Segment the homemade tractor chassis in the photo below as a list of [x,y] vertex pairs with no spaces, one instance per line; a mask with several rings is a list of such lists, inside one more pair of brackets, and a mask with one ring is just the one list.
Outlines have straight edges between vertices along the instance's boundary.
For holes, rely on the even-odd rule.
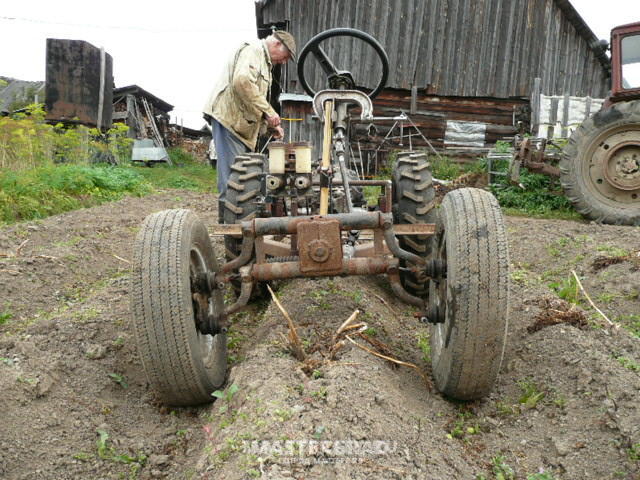
[[[466,400],[482,397],[492,388],[501,364],[506,339],[508,294],[508,257],[506,237],[500,209],[494,197],[486,191],[465,188],[448,193],[437,209],[429,162],[423,152],[399,152],[391,180],[353,180],[345,165],[350,121],[375,121],[371,100],[384,86],[388,71],[388,57],[378,42],[366,33],[351,29],[332,29],[315,36],[300,52],[298,76],[302,85],[313,98],[314,109],[324,124],[324,140],[320,164],[312,164],[309,144],[270,143],[269,155],[249,154],[236,158],[224,203],[224,224],[213,226],[213,235],[224,235],[227,262],[218,266],[206,226],[189,210],[164,210],[148,216],[136,239],[132,286],[132,307],[139,352],[148,380],[166,404],[189,405],[212,401],[211,393],[224,383],[226,372],[226,336],[228,316],[243,309],[264,282],[299,277],[386,274],[395,296],[418,309],[417,318],[429,326],[435,387],[451,398]],[[369,96],[356,89],[350,72],[338,71],[319,44],[336,35],[362,39],[374,49],[383,65],[381,79]],[[305,81],[304,64],[311,52],[328,77],[329,89],[314,93]],[[353,194],[362,186],[381,187],[377,212],[354,207]],[[238,294],[234,303],[225,306],[223,294],[230,283]],[[360,108],[359,118],[350,118],[348,110],[354,105]]]

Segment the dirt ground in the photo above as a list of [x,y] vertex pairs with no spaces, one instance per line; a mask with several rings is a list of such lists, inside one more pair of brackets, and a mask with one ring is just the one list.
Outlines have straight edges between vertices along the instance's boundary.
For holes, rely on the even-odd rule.
[[[227,385],[237,385],[236,393],[209,406],[171,410],[157,403],[137,359],[129,308],[129,273],[133,239],[145,215],[164,208],[191,208],[210,226],[217,218],[213,196],[173,190],[0,229],[0,421],[0,477],[8,479],[198,478],[217,479],[269,478],[274,479],[380,478],[451,479],[537,478],[542,479],[640,479],[640,340],[640,312],[640,228],[603,226],[586,223],[506,217],[512,265],[508,344],[500,377],[490,397],[467,405],[446,400],[429,386],[430,364],[420,346],[427,344],[428,330],[413,318],[413,310],[394,298],[383,277],[298,280],[277,284],[277,295],[298,326],[298,332],[310,360],[303,364],[292,358],[285,345],[286,322],[272,301],[255,302],[250,311],[235,315],[229,337],[231,368]],[[352,336],[360,345],[419,367],[397,366],[346,341],[339,349],[333,334],[356,309],[367,328],[363,336]],[[581,307],[570,309],[556,298],[576,296],[571,270],[576,272],[590,298],[611,321],[627,328],[610,327],[579,293]]]

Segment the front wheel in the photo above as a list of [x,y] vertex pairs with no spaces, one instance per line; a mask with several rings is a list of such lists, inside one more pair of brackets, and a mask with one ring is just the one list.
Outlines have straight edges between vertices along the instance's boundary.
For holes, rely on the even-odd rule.
[[218,266],[206,228],[193,212],[186,210],[166,210],[149,215],[145,220],[134,243],[134,261],[132,277],[131,300],[133,320],[139,355],[149,383],[158,393],[162,402],[176,406],[196,405],[212,401],[211,393],[224,383],[227,359],[226,333],[211,335],[201,333],[198,327],[200,318],[221,313],[224,307],[222,292],[216,289],[209,295],[204,295],[197,287],[199,275],[208,272],[217,272]]
[[506,341],[509,285],[507,240],[500,208],[494,196],[484,190],[465,188],[450,192],[445,196],[440,208],[436,234],[432,237],[431,258],[446,266],[446,275],[429,281],[429,311],[438,313],[437,318],[443,322],[432,325],[430,335],[432,367],[436,388],[446,396],[459,400],[471,400],[483,397],[492,389],[500,369]]

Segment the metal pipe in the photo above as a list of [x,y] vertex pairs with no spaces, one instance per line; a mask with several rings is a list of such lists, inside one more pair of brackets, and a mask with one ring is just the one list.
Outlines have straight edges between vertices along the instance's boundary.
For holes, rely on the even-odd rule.
[[[299,217],[283,217],[261,218],[254,219],[252,222],[243,222],[243,228],[253,228],[254,236],[273,235],[282,235],[293,234],[297,232],[297,223],[311,220],[314,216],[301,216]],[[354,230],[373,229],[380,228],[385,221],[393,224],[391,214],[379,212],[356,212],[348,214],[332,214],[321,216],[327,219],[334,219],[339,221],[341,230]]]
[[225,318],[228,318],[228,316],[241,310],[245,306],[246,306],[250,298],[254,286],[254,282],[251,277],[251,266],[240,267],[240,272],[242,279],[241,288],[241,292],[235,303],[225,309],[224,314]]
[[251,259],[254,249],[254,245],[255,237],[250,228],[245,228],[245,221],[242,228],[243,232],[243,236],[240,255],[234,259],[226,263],[222,266],[221,271],[225,273],[235,270],[244,265]]
[[426,302],[422,299],[414,296],[408,293],[404,288],[401,283],[399,273],[397,268],[391,268],[387,271],[387,275],[392,289],[395,295],[408,304],[413,305],[425,310],[427,306]]
[[251,277],[256,281],[266,281],[302,277],[336,276],[337,275],[373,275],[385,273],[390,269],[397,268],[398,264],[398,260],[394,258],[369,257],[367,258],[353,258],[343,260],[342,269],[339,271],[318,271],[302,272],[301,267],[299,262],[285,262],[279,263],[257,264],[252,265],[251,270]]
[[385,222],[384,227],[384,233],[383,231],[385,241],[388,248],[394,256],[405,260],[411,263],[422,266],[426,266],[426,259],[417,255],[402,249],[400,247],[395,236],[392,223]]

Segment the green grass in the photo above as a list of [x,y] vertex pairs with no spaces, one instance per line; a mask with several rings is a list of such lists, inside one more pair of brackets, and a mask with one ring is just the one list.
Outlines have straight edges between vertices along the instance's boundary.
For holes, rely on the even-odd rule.
[[205,192],[215,192],[216,171],[207,165],[199,163],[180,150],[173,150],[169,152],[174,159],[174,166],[161,165],[151,168],[126,165],[112,167],[75,164],[48,165],[20,171],[0,170],[0,224],[7,224],[46,217],[72,210],[98,205],[106,202],[118,200],[125,196],[141,196],[155,192],[159,189],[184,189]]
[[[494,181],[498,183],[491,186],[491,190],[507,215],[520,216],[530,216],[540,218],[546,218],[576,220],[581,218],[563,193],[558,181],[549,176],[532,173],[523,169],[520,174],[520,182],[524,188],[510,184],[507,176],[496,176]],[[508,168],[508,162],[504,161],[497,163],[492,167],[493,171],[506,173]]]

